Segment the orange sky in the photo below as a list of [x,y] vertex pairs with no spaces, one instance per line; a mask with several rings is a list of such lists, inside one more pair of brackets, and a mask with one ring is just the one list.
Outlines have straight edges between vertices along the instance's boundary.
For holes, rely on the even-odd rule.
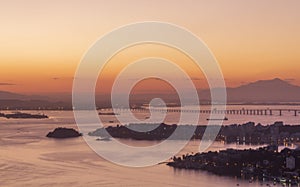
[[[74,0],[64,1],[54,0],[50,1],[30,0],[25,1],[19,0],[2,0],[0,4],[0,90],[28,93],[55,92],[70,92],[72,87],[72,80],[77,66],[85,52],[93,42],[106,33],[116,28],[129,23],[145,21],[160,21],[173,23],[188,29],[202,39],[208,46],[214,54],[220,65],[228,86],[235,86],[260,79],[271,79],[277,77],[284,79],[293,79],[292,83],[300,85],[300,75],[298,71],[300,67],[300,55],[299,51],[300,41],[300,0],[246,0],[242,1],[238,0],[182,1],[168,0],[162,1],[158,0],[148,1],[139,0],[101,1],[94,1]],[[187,60],[182,59],[174,50],[168,49],[160,50],[160,46],[142,46],[138,49],[125,52],[112,60],[111,68],[104,72],[104,80],[114,76],[120,66],[114,67],[114,61],[125,61],[156,52],[178,61],[178,64],[185,64]],[[197,79],[203,75],[189,65],[186,69],[193,78]],[[199,83],[198,88],[206,84]]]

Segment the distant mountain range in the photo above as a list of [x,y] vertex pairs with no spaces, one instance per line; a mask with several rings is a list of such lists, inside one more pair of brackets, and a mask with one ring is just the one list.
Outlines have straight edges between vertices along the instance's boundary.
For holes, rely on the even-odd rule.
[[[270,80],[261,80],[233,88],[227,88],[227,98],[229,103],[234,103],[238,102],[247,103],[247,102],[252,103],[283,103],[296,102],[300,102],[300,86],[293,85],[286,81],[277,78]],[[200,99],[210,99],[210,90],[205,90],[200,92]]]
[[15,99],[24,99],[25,96],[20,94],[12,93],[13,92],[0,91],[0,100],[4,100]]
[[4,91],[0,91],[0,109],[51,109],[66,108],[70,109],[71,107],[71,103],[67,101],[56,101],[47,96],[39,95],[28,95],[15,93]]
[[260,102],[300,102],[300,87],[295,85],[293,85],[286,81],[276,78],[277,79],[269,80],[262,80],[252,83],[235,88],[231,88],[227,89],[227,90],[229,101],[237,101]]
[[[300,102],[300,86],[293,85],[286,81],[277,78],[270,80],[261,80],[233,88],[227,88],[227,95],[228,103],[254,103],[258,104],[275,103],[287,103]],[[57,96],[53,95],[48,96],[36,95],[27,95],[3,91],[0,91],[0,109],[21,109],[19,108],[28,109],[33,109],[42,108],[55,109],[59,108],[68,109],[72,109],[71,94],[66,94]],[[132,100],[133,104],[140,105],[150,100],[155,95],[151,94],[139,94],[135,95],[135,99]],[[97,95],[96,100],[97,106],[105,107],[109,107],[110,105],[109,101],[110,97],[109,95]],[[210,90],[199,90],[199,95],[200,101],[210,101]],[[169,103],[178,103],[178,97],[175,95],[162,94],[161,97]]]
[[14,99],[19,100],[48,100],[49,98],[48,96],[34,95],[27,95],[15,93],[4,91],[0,91],[0,100],[16,100]]

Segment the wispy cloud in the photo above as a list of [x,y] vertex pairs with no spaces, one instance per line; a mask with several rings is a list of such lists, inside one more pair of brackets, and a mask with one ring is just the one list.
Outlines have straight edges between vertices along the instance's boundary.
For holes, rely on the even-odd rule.
[[52,77],[51,79],[55,81],[58,80],[64,80],[69,79],[73,79],[75,77]]
[[17,84],[12,83],[2,82],[0,82],[0,86],[13,86]]

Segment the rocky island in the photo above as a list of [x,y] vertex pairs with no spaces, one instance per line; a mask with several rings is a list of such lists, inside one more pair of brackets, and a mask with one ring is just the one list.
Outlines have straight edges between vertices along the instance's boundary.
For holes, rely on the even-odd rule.
[[59,139],[70,138],[82,136],[82,134],[77,131],[76,130],[71,128],[67,128],[59,127],[60,128],[56,128],[53,132],[49,132],[46,137],[51,138],[57,138]]
[[[240,125],[236,124],[225,126],[218,127],[214,126],[217,128],[221,128],[216,138],[216,141],[221,141],[225,143],[250,144],[268,144],[275,143],[281,145],[296,143],[300,142],[300,125],[291,125],[283,124],[283,122],[276,122],[270,125],[266,125],[256,124],[252,122],[250,122]],[[190,125],[168,125],[163,123],[161,124],[135,124],[111,126],[105,128],[101,128],[89,133],[90,136],[107,136],[107,132],[114,138],[128,139],[141,140],[163,140],[168,138],[172,135],[172,139],[180,140],[185,138],[187,133],[193,132],[191,139],[197,139],[201,140],[205,131],[207,126],[203,125],[194,126]],[[132,129],[151,129],[146,132],[142,132],[131,130]]]
[[279,152],[278,151],[278,146],[274,145],[269,145],[271,146],[264,147],[254,150],[255,149],[240,150],[228,149],[217,152],[197,153],[193,155],[184,155],[180,157],[173,157],[173,161],[166,164],[172,167],[183,169],[204,170],[218,175],[227,176],[232,176],[251,180],[256,179],[273,181],[274,183],[278,182],[292,184],[299,184],[300,180],[299,174],[300,172],[300,149],[294,149],[294,150],[286,148]]

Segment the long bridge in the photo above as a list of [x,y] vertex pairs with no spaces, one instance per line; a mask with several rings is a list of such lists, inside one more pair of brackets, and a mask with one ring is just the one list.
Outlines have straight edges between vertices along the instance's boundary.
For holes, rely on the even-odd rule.
[[[198,109],[200,110],[192,109],[170,109],[172,108],[167,109],[163,109],[149,108],[151,109],[145,108],[131,108],[129,109],[121,108],[116,110],[124,111],[141,112],[151,112],[149,111],[158,112],[176,112],[180,113],[181,112],[194,113],[213,114],[224,114],[243,115],[268,115],[272,116],[273,115],[277,115],[282,116],[288,112],[289,113],[293,114],[293,116],[298,116],[299,112],[300,114],[300,109],[251,109],[235,109],[221,110],[217,109],[207,110],[209,109],[204,110]],[[111,111],[111,109],[100,109],[104,111],[109,110]]]

